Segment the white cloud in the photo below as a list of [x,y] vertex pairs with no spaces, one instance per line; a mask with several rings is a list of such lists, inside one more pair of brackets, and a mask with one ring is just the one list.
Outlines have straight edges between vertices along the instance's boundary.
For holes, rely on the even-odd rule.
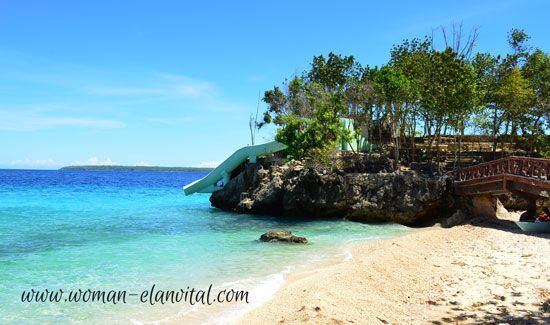
[[204,84],[206,85],[179,85],[173,88],[174,92],[183,96],[188,96],[197,97],[202,95],[206,95],[210,92],[212,88],[208,85]]
[[121,128],[126,126],[126,124],[122,122],[114,120],[83,117],[53,116],[48,116],[43,113],[38,113],[34,111],[14,111],[0,110],[0,131],[30,131],[55,127],[85,127],[108,128]]
[[157,80],[154,86],[145,86],[141,87],[129,86],[117,87],[101,86],[87,87],[83,89],[88,93],[94,95],[113,96],[152,96],[175,97],[197,97],[210,96],[218,92],[214,84],[207,81],[181,76],[165,74],[161,76],[160,80]]
[[214,161],[201,162],[194,167],[205,168],[214,168],[221,164],[222,161],[216,160]]
[[17,160],[11,162],[11,165],[32,166],[54,166],[58,164],[52,159],[38,159],[34,160],[32,159],[27,158],[23,159]]
[[96,166],[111,166],[116,164],[110,159],[112,158],[108,158],[102,161],[100,160],[95,156],[94,156],[83,162],[77,161],[73,163],[73,165],[77,165]]
[[136,165],[137,166],[145,167],[149,167],[151,165],[143,161],[139,161],[141,162],[137,162]]

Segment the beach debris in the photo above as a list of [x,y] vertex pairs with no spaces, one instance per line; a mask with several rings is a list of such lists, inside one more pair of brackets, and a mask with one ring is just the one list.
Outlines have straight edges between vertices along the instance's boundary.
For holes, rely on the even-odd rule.
[[305,244],[309,241],[304,237],[294,236],[291,231],[285,230],[272,230],[265,233],[260,236],[260,241],[269,242],[281,242],[298,243]]

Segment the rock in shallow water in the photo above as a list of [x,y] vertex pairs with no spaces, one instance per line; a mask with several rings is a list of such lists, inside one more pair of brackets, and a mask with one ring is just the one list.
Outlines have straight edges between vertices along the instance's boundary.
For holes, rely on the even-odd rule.
[[273,231],[268,231],[268,232],[261,235],[260,240],[266,242],[281,242],[300,243],[304,244],[308,243],[307,239],[304,237],[300,237],[292,235],[291,231],[285,230],[271,230]]

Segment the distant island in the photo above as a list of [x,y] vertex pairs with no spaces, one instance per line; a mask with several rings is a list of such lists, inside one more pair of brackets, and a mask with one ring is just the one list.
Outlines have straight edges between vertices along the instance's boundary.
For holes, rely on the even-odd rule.
[[82,165],[80,166],[66,166],[59,169],[62,170],[76,170],[99,171],[147,171],[170,172],[181,172],[204,171],[210,171],[214,168],[198,167],[172,167],[150,166],[131,166],[109,165]]

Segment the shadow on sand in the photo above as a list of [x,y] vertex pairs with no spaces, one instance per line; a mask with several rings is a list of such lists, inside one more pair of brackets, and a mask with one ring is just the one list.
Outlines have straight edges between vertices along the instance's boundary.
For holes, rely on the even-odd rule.
[[[449,316],[436,320],[431,321],[430,323],[439,325],[446,324],[470,324],[474,323],[479,324],[550,324],[550,299],[546,296],[541,298],[538,310],[516,309],[512,315],[504,306],[499,306],[499,296],[492,300],[475,304],[475,309],[467,312],[460,308],[454,308],[447,312]],[[514,221],[502,219],[474,218],[469,220],[465,223],[474,226],[488,228],[529,236],[533,236],[541,238],[550,239],[550,234],[546,233],[542,233],[524,232],[516,225]],[[522,306],[522,302],[517,301],[512,304],[515,306]],[[521,295],[521,293],[516,294]]]
[[543,233],[525,232],[516,225],[514,221],[502,219],[474,218],[466,222],[468,224],[479,227],[491,228],[493,229],[519,234],[538,237],[541,238],[550,239],[550,233]]
[[[510,314],[505,307],[498,307],[498,298],[484,303],[477,303],[475,311],[453,314],[449,312],[449,316],[429,322],[432,324],[440,325],[445,324],[469,324],[473,323],[480,324],[522,324],[550,324],[550,299],[543,300],[540,305],[537,311],[521,309],[515,311],[515,315]],[[496,304],[498,312],[491,311],[490,307],[494,307]],[[459,309],[454,311],[461,311]]]

